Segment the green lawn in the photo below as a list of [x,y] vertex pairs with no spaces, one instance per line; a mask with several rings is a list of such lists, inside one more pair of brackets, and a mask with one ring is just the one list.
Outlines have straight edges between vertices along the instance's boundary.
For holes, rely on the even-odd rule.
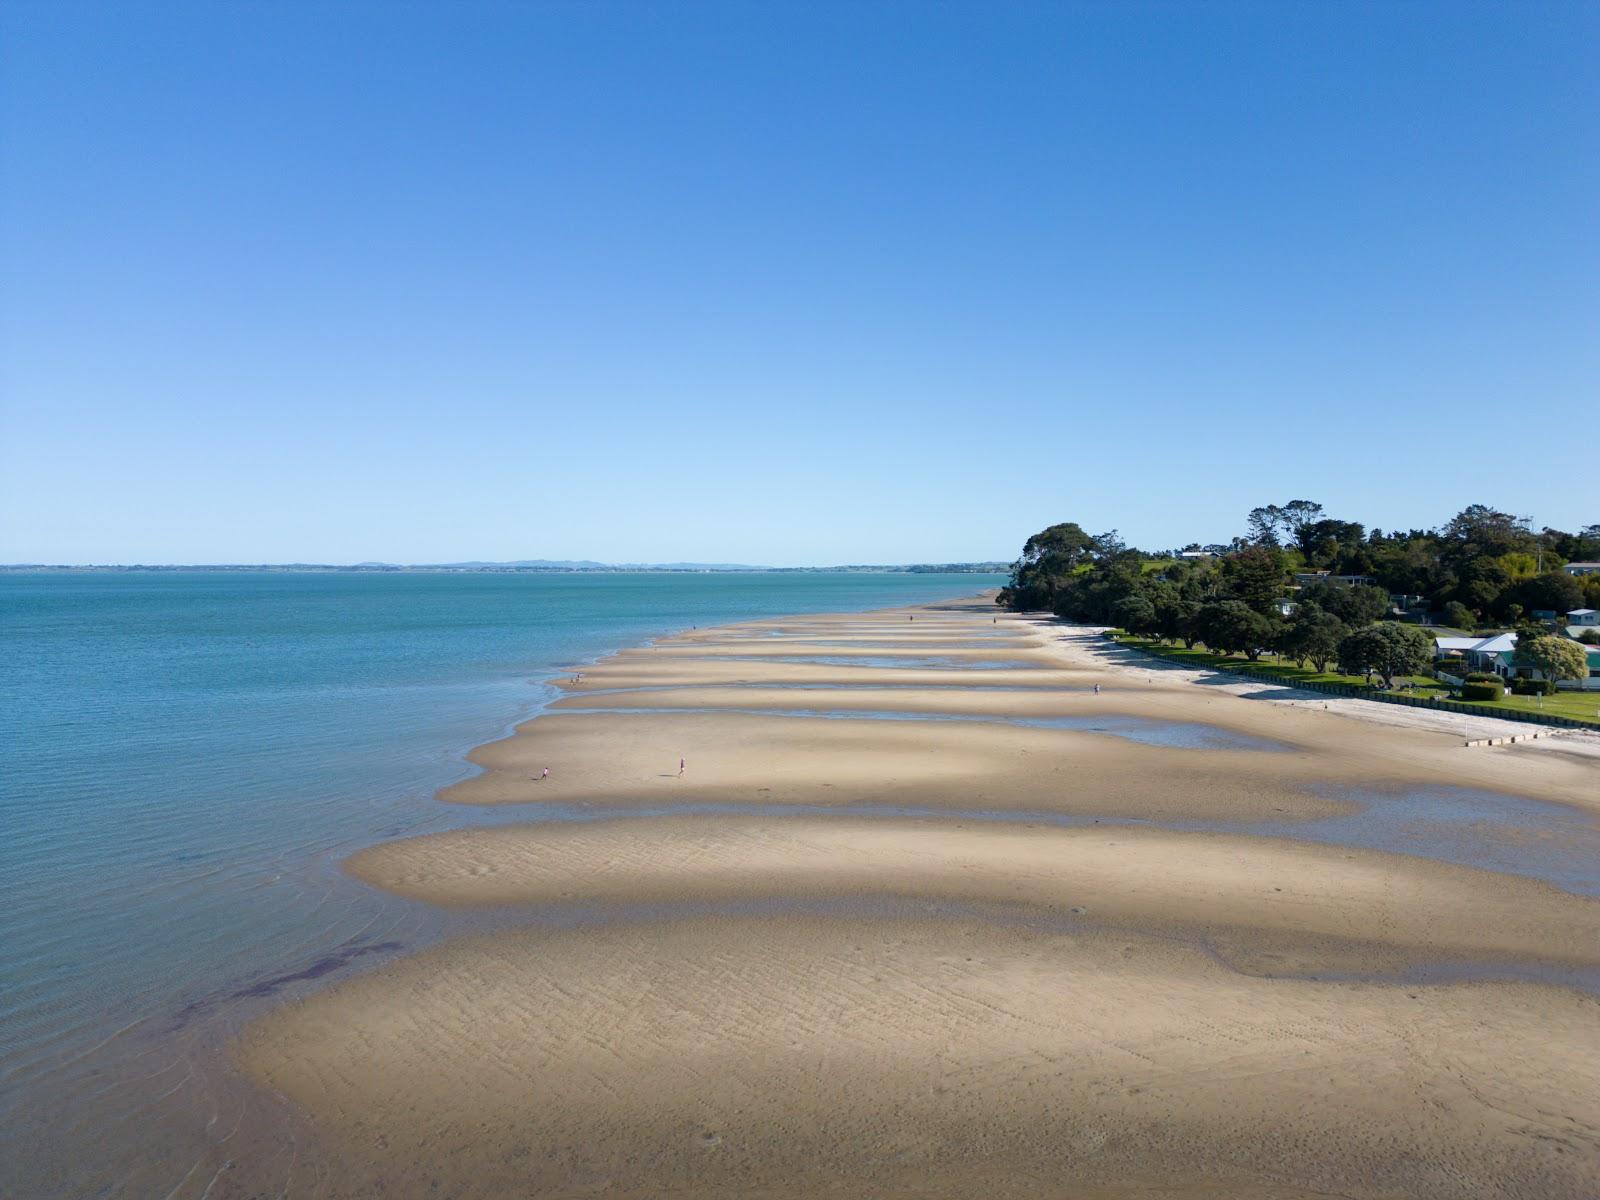
[[1585,721],[1600,726],[1600,692],[1583,692],[1564,691],[1543,698],[1528,696],[1506,695],[1501,701],[1484,705],[1489,708],[1498,707],[1545,713]]
[[[1298,667],[1294,663],[1265,656],[1253,665],[1242,655],[1227,655],[1198,648],[1190,650],[1157,642],[1153,639],[1119,635],[1117,642],[1193,667],[1220,670],[1248,669],[1253,676],[1279,679],[1289,685],[1301,682],[1335,683],[1358,688],[1371,687],[1363,677]],[[1544,698],[1506,694],[1500,701],[1466,702],[1492,716],[1496,709],[1509,709],[1550,714],[1600,724],[1600,693],[1561,692]],[[1428,676],[1404,677],[1406,685],[1403,694],[1424,697],[1451,698],[1448,686]]]

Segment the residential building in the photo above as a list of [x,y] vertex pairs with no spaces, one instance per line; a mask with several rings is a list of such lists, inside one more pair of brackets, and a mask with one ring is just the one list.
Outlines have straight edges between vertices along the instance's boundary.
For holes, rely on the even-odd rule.
[[[1537,669],[1515,662],[1516,633],[1502,633],[1483,638],[1436,637],[1436,663],[1441,671],[1454,675],[1475,671],[1492,672],[1509,681],[1520,678],[1537,680],[1544,677]],[[1556,686],[1563,690],[1600,691],[1600,647],[1583,646],[1589,670],[1587,679],[1558,681]]]
[[1373,577],[1366,575],[1335,575],[1326,570],[1319,570],[1308,572],[1296,572],[1293,577],[1296,584],[1302,586],[1318,583],[1325,583],[1341,586],[1353,586],[1359,584],[1370,584],[1374,582]]

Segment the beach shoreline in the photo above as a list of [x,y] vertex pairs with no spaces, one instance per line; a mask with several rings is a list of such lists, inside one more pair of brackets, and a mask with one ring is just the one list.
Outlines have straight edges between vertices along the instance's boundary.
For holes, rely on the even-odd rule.
[[18,1152],[0,1157],[0,1192],[8,1196],[151,1195],[312,1194],[329,1155],[309,1152],[318,1134],[287,1102],[238,1075],[226,1047],[251,1020],[397,958],[455,938],[526,923],[523,915],[416,903],[367,886],[340,867],[352,852],[399,837],[517,819],[516,813],[437,804],[436,789],[478,773],[465,754],[487,736],[505,736],[561,694],[539,682],[559,665],[731,619],[942,598],[982,585],[968,576],[557,577],[553,576],[215,575],[172,572],[6,580],[20,620],[6,680],[31,696],[11,750],[13,858],[4,942],[13,987],[0,1052],[0,1107]]
[[[1464,751],[1456,731],[1365,719],[1107,663],[1069,629],[997,612],[982,597],[950,604],[739,622],[620,651],[552,682],[564,693],[530,721],[468,756],[481,770],[439,798],[526,814],[528,821],[379,843],[344,864],[363,883],[429,906],[574,916],[570,930],[542,924],[441,944],[282,1007],[246,1030],[233,1052],[248,1076],[292,1101],[333,1143],[351,1173],[329,1195],[380,1187],[395,1194],[804,1195],[839,1187],[910,1196],[993,1194],[1128,1197],[1157,1187],[1220,1195],[1447,1195],[1465,1172],[1493,1196],[1534,1182],[1544,1196],[1584,1195],[1596,1174],[1571,1154],[1600,1134],[1600,1090],[1570,1070],[1591,1049],[1600,967],[1600,904],[1583,854],[1600,840],[1593,770],[1584,759]],[[1492,1014],[1508,1048],[1502,1056],[1475,1034]],[[1306,1092],[1295,1080],[1304,1056],[1325,1084]],[[1225,1085],[1246,1047],[1249,1087]],[[1419,1124],[1418,1088],[1444,1101]],[[1374,1078],[1371,1039],[1388,1048]]]

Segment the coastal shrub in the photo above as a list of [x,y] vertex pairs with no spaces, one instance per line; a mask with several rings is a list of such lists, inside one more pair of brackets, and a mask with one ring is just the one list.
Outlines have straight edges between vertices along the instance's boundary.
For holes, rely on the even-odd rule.
[[1451,627],[1466,630],[1472,630],[1476,624],[1476,620],[1471,610],[1458,601],[1450,601],[1444,606],[1443,615],[1444,623]]
[[1500,677],[1494,673],[1482,672],[1473,672],[1466,675],[1464,681],[1468,683],[1500,683]]
[[1543,695],[1547,696],[1555,694],[1556,690],[1554,682],[1547,680],[1518,679],[1513,682],[1512,690],[1514,694],[1519,695],[1538,696]]
[[1500,683],[1474,682],[1464,684],[1461,690],[1462,699],[1468,701],[1497,701],[1503,698],[1504,692]]

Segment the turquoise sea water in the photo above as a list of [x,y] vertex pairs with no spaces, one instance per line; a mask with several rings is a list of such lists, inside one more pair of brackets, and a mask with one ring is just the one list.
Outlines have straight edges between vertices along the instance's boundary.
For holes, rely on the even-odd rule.
[[199,1067],[172,1040],[237,1028],[233,1016],[440,933],[448,920],[371,892],[341,875],[337,864],[354,849],[398,834],[514,818],[437,804],[432,793],[470,771],[463,754],[534,712],[550,695],[539,680],[566,666],[678,629],[788,613],[874,608],[969,595],[1001,580],[979,575],[757,574],[475,575],[156,573],[0,575],[0,746],[0,1119],[8,1130],[0,1190],[8,1195],[165,1194],[186,1153],[150,1147],[147,1162],[129,1162],[152,1127],[183,1141],[182,1112],[153,1118],[163,1100],[192,1092]]

